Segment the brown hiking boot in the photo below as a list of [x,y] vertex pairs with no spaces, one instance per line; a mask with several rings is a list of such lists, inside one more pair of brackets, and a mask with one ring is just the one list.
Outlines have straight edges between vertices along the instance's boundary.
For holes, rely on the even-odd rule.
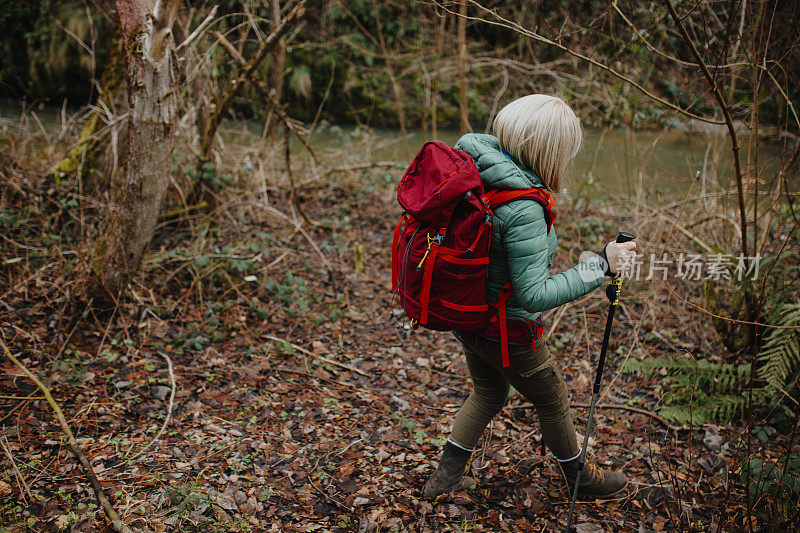
[[424,497],[428,499],[434,499],[459,487],[472,453],[457,446],[448,441],[445,445],[437,468],[425,485],[422,492]]
[[[619,495],[627,485],[627,478],[622,472],[598,467],[594,462],[587,460],[579,480],[578,495],[586,498],[601,499],[610,499]],[[562,474],[566,481],[571,495],[574,489],[578,466],[578,458],[568,461],[558,461]]]

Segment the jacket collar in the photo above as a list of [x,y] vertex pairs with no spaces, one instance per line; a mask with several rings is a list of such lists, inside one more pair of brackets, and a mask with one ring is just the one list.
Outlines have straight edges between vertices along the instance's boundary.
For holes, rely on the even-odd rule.
[[531,170],[515,160],[501,147],[497,138],[491,135],[483,134],[468,134],[461,137],[455,147],[462,150],[471,156],[479,171],[485,187],[491,189],[525,189],[533,187],[546,188],[541,179]]

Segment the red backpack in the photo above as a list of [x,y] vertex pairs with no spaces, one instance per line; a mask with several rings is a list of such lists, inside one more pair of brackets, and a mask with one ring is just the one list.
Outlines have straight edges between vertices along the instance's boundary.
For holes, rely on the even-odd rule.
[[[452,149],[439,140],[424,144],[400,180],[397,197],[405,212],[395,227],[392,246],[392,287],[413,327],[420,325],[434,330],[485,333],[490,337],[499,338],[502,346],[503,366],[507,367],[509,333],[505,305],[513,290],[509,283],[501,289],[498,302],[488,303],[486,296],[492,216],[492,209],[516,199],[525,198],[535,200],[543,206],[549,232],[556,215],[552,212],[553,198],[546,192],[537,188],[522,190],[484,190],[477,167],[470,156],[461,150]],[[525,341],[535,341],[542,333],[542,323],[517,318],[527,323],[523,332],[511,331],[511,341],[530,332]]]

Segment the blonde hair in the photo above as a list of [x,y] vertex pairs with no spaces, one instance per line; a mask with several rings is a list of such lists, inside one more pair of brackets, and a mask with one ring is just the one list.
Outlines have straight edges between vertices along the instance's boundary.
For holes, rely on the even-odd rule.
[[493,129],[502,148],[517,161],[526,166],[538,175],[549,189],[558,192],[569,165],[578,152],[582,143],[582,130],[580,121],[570,107],[561,98],[540,94],[533,94],[518,99],[506,105],[497,115],[493,123]]

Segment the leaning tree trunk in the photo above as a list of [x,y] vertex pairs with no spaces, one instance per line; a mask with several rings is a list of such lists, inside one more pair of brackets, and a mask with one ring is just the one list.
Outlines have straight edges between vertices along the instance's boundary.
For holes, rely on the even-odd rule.
[[173,130],[177,110],[175,46],[171,32],[178,0],[116,0],[124,40],[127,62],[129,112],[127,121],[128,141],[122,149],[121,169],[112,181],[110,195],[110,209],[103,226],[103,231],[91,256],[91,282],[88,286],[87,295],[98,307],[109,307],[114,305],[140,267],[142,256],[152,238],[167,188],[174,142]]
[[[118,24],[113,33],[109,56],[106,60],[99,85],[100,90],[94,110],[82,130],[78,141],[59,162],[52,167],[51,173],[57,186],[67,177],[75,177],[84,181],[91,175],[90,170],[98,163],[97,159],[102,155],[102,148],[108,146],[108,135],[102,133],[103,125],[101,119],[107,108],[113,113],[123,114],[126,102],[127,88],[125,67],[126,59],[121,28]],[[102,179],[90,181],[91,190],[96,190],[100,184],[105,185]]]

